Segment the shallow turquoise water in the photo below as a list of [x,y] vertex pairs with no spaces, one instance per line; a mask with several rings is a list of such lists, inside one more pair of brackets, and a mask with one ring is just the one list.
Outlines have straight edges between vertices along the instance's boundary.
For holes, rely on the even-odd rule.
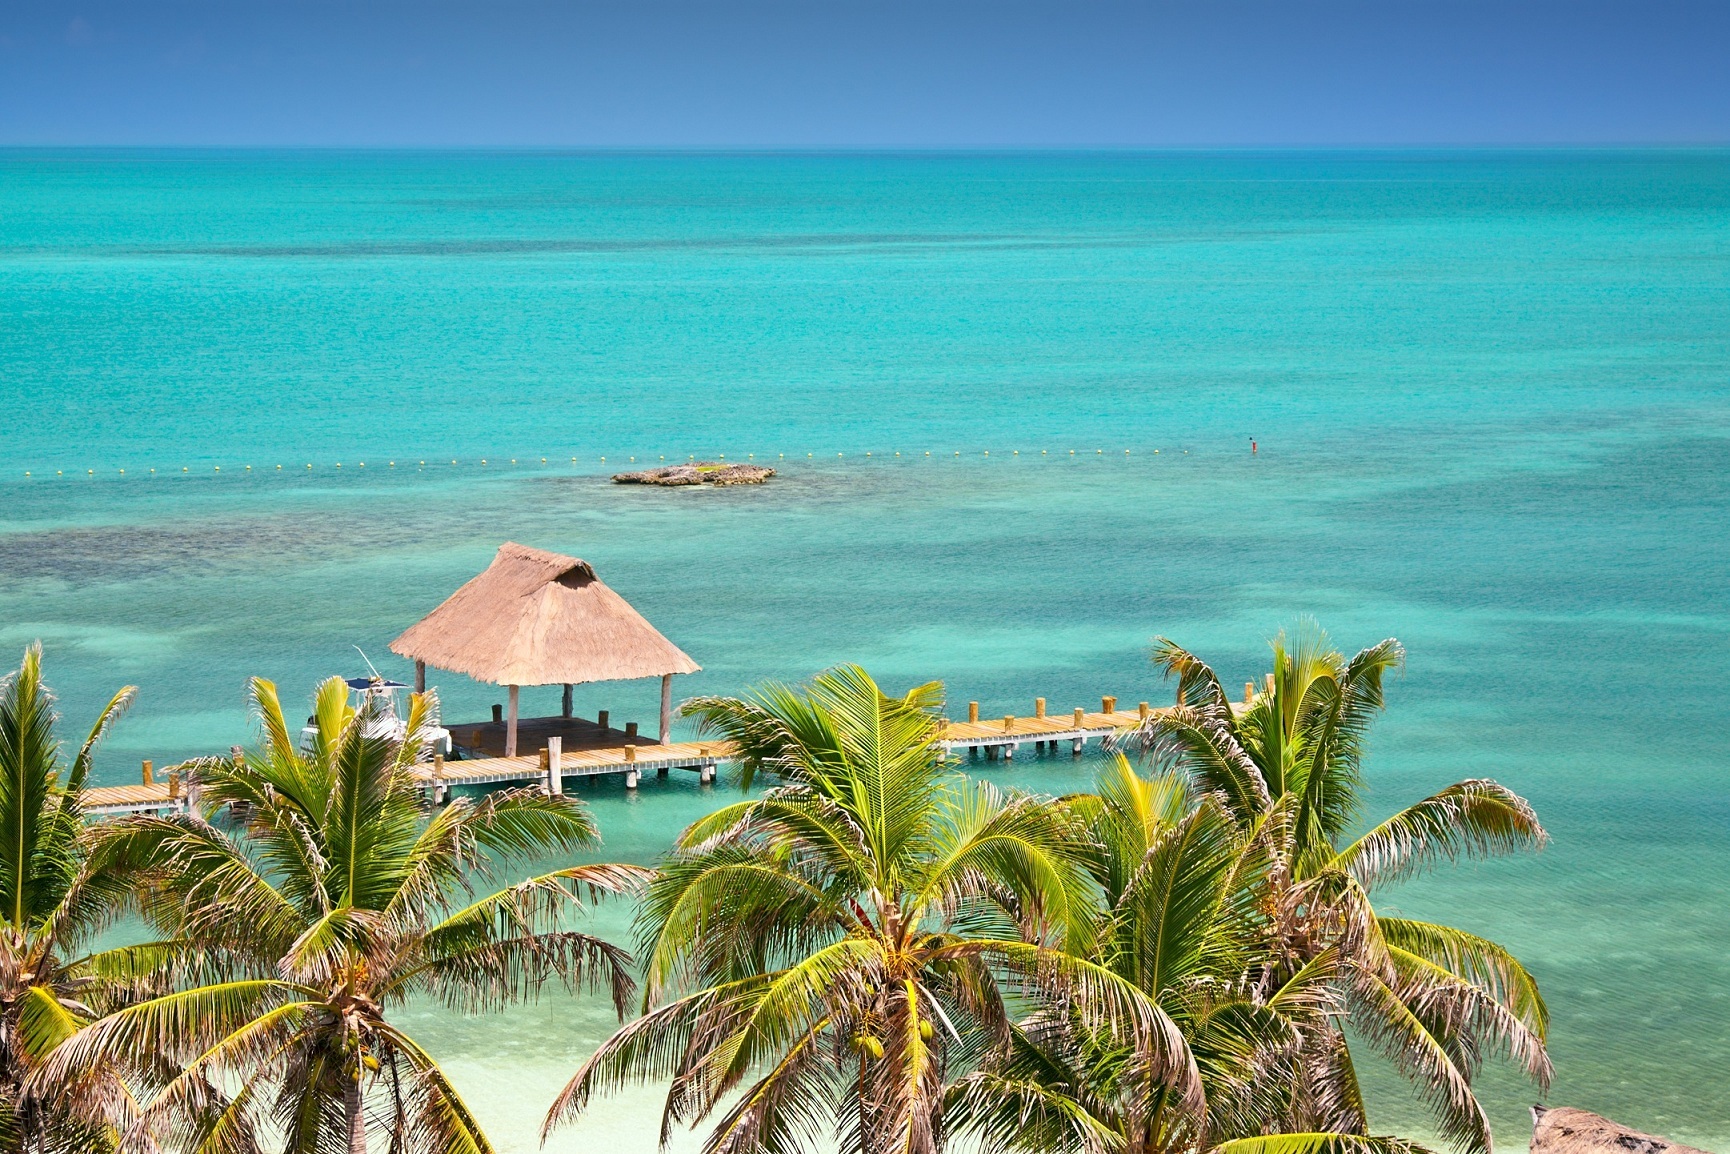
[[[119,682],[139,683],[143,700],[105,749],[102,777],[246,739],[242,679],[260,672],[293,694],[358,663],[352,644],[393,670],[385,644],[512,539],[582,555],[706,668],[680,690],[720,692],[858,659],[891,684],[937,677],[990,714],[1169,696],[1145,661],[1149,637],[1163,632],[1215,658],[1230,684],[1258,674],[1266,636],[1308,612],[1349,648],[1398,634],[1413,654],[1372,747],[1372,804],[1381,812],[1463,776],[1494,775],[1533,798],[1555,839],[1540,857],[1451,870],[1386,899],[1502,938],[1537,970],[1554,1009],[1555,1103],[1584,1105],[1678,1138],[1730,1150],[1730,936],[1725,728],[1730,537],[1730,154],[1708,153],[1061,156],[670,156],[0,153],[0,645],[42,638],[68,715],[82,722]],[[527,1151],[551,1093],[609,1025],[597,1002],[556,998],[500,1019],[415,1015],[505,1149]],[[676,828],[724,796],[679,778],[628,796],[614,782],[586,786],[615,855],[649,861]],[[726,453],[785,466],[769,487],[715,492],[618,489],[603,479],[618,464]],[[549,1147],[650,1150],[655,1131],[647,1098],[620,1100]],[[990,771],[1029,789],[1077,789],[1094,767],[1063,758]],[[584,687],[578,705],[653,720],[655,686]],[[1499,1143],[1524,1146],[1529,1086],[1493,1079]],[[447,716],[473,716],[499,693],[444,677]],[[1420,1126],[1422,1116],[1385,1080],[1376,1090],[1380,1127]],[[557,690],[538,690],[524,708],[554,709]]]

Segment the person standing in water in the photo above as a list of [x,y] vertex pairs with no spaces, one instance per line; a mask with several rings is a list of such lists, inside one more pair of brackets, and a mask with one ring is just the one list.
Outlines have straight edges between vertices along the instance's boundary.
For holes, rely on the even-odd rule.
[[1250,441],[1252,455],[1256,455],[1257,451],[1257,441],[1252,437]]

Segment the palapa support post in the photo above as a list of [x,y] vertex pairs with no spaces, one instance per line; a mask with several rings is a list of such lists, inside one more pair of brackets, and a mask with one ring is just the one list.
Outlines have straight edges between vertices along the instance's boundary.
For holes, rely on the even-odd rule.
[[549,793],[555,797],[563,794],[562,774],[562,737],[555,735],[548,738],[545,753],[547,760],[547,786]]
[[426,689],[426,663],[421,660],[415,660],[415,672],[414,693],[424,693]]
[[517,749],[517,731],[519,712],[519,687],[511,684],[508,688],[508,715],[505,739],[505,757],[512,757],[516,755]]
[[668,743],[670,735],[671,719],[671,700],[672,674],[665,674],[661,679],[661,691],[659,729],[659,742],[664,745]]
[[979,703],[976,701],[971,701],[968,707],[968,721],[971,723],[977,723],[979,719]]
[[573,684],[564,682],[562,692],[561,717],[568,719],[573,716]]
[[143,759],[141,769],[141,781],[144,786],[150,786],[154,784],[153,775],[153,762],[149,759]]
[[1047,707],[1046,698],[1040,697],[1035,699],[1035,717],[1042,719],[1046,717]]

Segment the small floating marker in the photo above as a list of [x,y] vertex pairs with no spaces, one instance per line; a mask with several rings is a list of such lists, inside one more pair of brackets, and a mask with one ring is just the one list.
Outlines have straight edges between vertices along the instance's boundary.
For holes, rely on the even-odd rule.
[[778,454],[778,458],[784,460],[785,455],[783,452],[782,454]]
[[718,460],[725,461],[725,454],[718,454]]
[[482,458],[479,463],[483,466],[487,465],[487,459]]
[[664,461],[666,456],[662,455],[658,458],[663,461]]
[[31,472],[27,470],[24,475],[27,477],[31,477]]
[[1098,449],[1097,451],[1096,449],[1096,454],[1102,455],[1103,454],[1103,450],[1102,449]]
[[897,457],[901,457],[901,453],[897,450],[894,455]]
[[926,451],[924,455],[928,457],[931,455],[929,451]]
[[955,451],[954,456],[959,457],[960,455],[959,451]]
[[517,463],[517,459],[513,458],[511,460],[510,458],[510,463],[515,464]]
[[573,456],[570,459],[571,463],[574,464],[577,462],[577,458]]
[[218,465],[213,467],[215,471],[219,472],[220,470],[220,466]]
[[277,471],[281,471],[283,467],[280,463],[275,467]]
[[1071,455],[1075,455],[1075,450],[1070,450],[1069,453]]
[[1019,455],[1019,451],[1018,450],[1014,450],[1013,452],[1012,450],[1012,455]]
[[1041,454],[1042,455],[1047,455],[1048,451],[1042,449]]
[[1130,455],[1130,450],[1126,449],[1125,451],[1125,455]]
[[125,469],[120,467],[119,472],[123,476],[125,472]]
[[185,473],[189,472],[189,467],[186,467],[184,465],[182,470],[184,474]]
[[343,466],[341,462],[336,462],[335,467],[339,469]]
[[547,458],[542,456],[541,461],[543,465],[547,463]]
[[[245,466],[246,471],[252,471],[252,466],[250,465]],[[121,471],[124,472],[124,470]]]
[[395,465],[394,459],[388,462],[389,467],[394,467]]
[[94,469],[87,469],[87,474],[94,476]]
[[810,452],[808,452],[807,455],[808,459],[814,455]]
[[748,453],[748,459],[754,459],[754,453]]
[[362,461],[358,463],[359,467],[363,468],[365,467],[365,463],[366,462]]
[[867,451],[867,457],[873,456],[871,451]]
[[1156,449],[1152,451],[1157,455],[1160,451],[1159,449]]
[[313,467],[312,463],[307,463],[305,467],[310,471]]
[[57,470],[56,472],[56,476],[63,475],[63,471],[61,470]]
[[837,453],[838,458],[844,456],[844,454],[840,452]]
[[603,456],[599,458],[599,459],[601,463],[605,463],[606,459],[605,456]]
[[983,455],[987,456],[991,455],[990,454],[989,450],[985,450]]
[[153,467],[148,471],[152,474],[154,474],[156,471],[154,467]]

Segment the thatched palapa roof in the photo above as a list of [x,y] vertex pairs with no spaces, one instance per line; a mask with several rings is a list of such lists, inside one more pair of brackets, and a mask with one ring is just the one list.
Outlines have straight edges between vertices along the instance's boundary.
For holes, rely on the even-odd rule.
[[1530,1146],[1531,1154],[1705,1154],[1705,1152],[1664,1138],[1633,1130],[1605,1117],[1577,1108],[1549,1108],[1533,1106],[1534,1133]]
[[590,564],[572,557],[506,542],[489,566],[389,645],[399,655],[490,683],[526,686],[644,678],[696,672],[701,668],[596,576]]

